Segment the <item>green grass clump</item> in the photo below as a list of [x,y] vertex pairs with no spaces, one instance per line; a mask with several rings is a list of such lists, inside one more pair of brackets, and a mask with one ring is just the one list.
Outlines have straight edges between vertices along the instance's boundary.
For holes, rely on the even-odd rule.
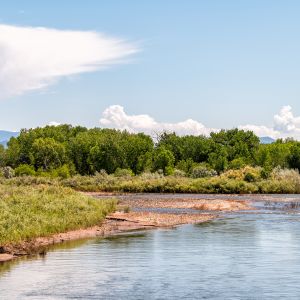
[[4,245],[8,243],[16,243],[33,238],[40,237],[75,229],[84,228],[98,224],[104,219],[107,214],[114,210],[116,204],[116,200],[98,200],[74,191],[74,190],[56,185],[51,186],[47,185],[18,186],[10,184],[0,184],[0,245]]

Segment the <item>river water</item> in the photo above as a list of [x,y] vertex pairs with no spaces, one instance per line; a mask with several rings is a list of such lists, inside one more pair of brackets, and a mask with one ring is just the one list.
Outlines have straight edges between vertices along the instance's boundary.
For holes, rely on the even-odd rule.
[[46,256],[17,261],[0,265],[0,299],[134,299],[300,299],[300,211],[298,205],[276,204],[272,205],[257,201],[259,210],[242,213],[225,214],[212,222],[198,225],[186,225],[171,229],[163,229],[131,233],[104,239],[93,239],[68,243],[57,246],[49,251]]

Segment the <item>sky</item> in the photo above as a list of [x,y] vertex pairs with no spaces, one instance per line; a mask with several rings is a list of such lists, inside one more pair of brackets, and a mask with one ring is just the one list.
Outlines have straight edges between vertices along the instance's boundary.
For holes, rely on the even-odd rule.
[[285,137],[290,136],[300,139],[300,1],[243,1],[159,0],[145,1],[141,0],[37,1],[5,1],[1,2],[0,19],[0,129],[11,130],[63,123],[93,127],[111,127],[149,133],[165,130],[174,130],[180,134],[205,134],[223,128],[231,129],[235,127],[254,130],[259,136]]

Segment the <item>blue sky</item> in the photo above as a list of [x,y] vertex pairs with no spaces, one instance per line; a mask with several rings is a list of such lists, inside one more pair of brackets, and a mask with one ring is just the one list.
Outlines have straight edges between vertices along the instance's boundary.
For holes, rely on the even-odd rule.
[[[41,89],[24,90],[18,95],[3,96],[0,100],[1,116],[0,129],[17,129],[47,124],[51,121],[84,125],[90,127],[98,126],[103,112],[113,105],[119,105],[119,110],[125,119],[121,125],[115,124],[111,119],[105,122],[112,127],[122,127],[131,129],[133,125],[123,124],[128,119],[134,122],[136,115],[146,114],[152,117],[157,127],[168,128],[172,125],[190,118],[210,128],[230,128],[243,125],[265,126],[269,129],[287,134],[288,129],[285,123],[289,122],[298,130],[299,120],[296,116],[300,115],[300,18],[300,3],[296,1],[211,1],[190,0],[184,1],[169,0],[135,1],[131,0],[89,1],[29,1],[2,1],[0,15],[0,24],[19,27],[42,27],[62,30],[93,31],[105,34],[109,37],[120,38],[139,51],[126,58],[125,63],[117,63],[110,67],[93,72],[73,74],[59,77],[55,82]],[[292,107],[286,110],[289,116],[282,114],[281,108],[288,105]],[[281,123],[274,123],[274,115],[283,119]],[[117,110],[106,112],[111,117]],[[288,133],[297,137],[298,132],[292,131]],[[74,51],[78,51],[75,44]]]

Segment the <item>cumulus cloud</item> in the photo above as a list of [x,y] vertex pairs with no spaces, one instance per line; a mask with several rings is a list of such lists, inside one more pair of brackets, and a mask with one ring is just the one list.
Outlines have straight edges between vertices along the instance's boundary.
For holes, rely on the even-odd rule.
[[105,109],[100,120],[100,124],[105,127],[121,129],[122,130],[126,130],[130,132],[144,132],[148,134],[151,134],[163,131],[174,131],[181,135],[193,134],[191,135],[200,135],[202,134],[207,135],[211,132],[216,130],[214,129],[205,127],[203,124],[191,119],[176,123],[168,123],[158,122],[148,115],[140,114],[142,115],[129,115],[125,112],[123,107],[119,105],[113,105]]
[[300,136],[300,117],[296,117],[293,115],[291,106],[284,106],[280,111],[280,113],[275,115],[274,118],[274,124],[275,124],[274,128],[280,132],[287,134],[287,135],[291,133],[291,134],[295,135]]
[[[150,134],[158,133],[164,131],[171,132],[175,132],[180,135],[208,135],[211,132],[220,130],[215,128],[209,128],[197,121],[190,119],[176,123],[167,123],[159,122],[150,116],[145,114],[137,115],[129,115],[125,112],[123,107],[119,105],[112,105],[105,109],[100,120],[101,126],[110,128],[114,128],[131,132],[142,132]],[[300,117],[294,117],[290,106],[284,106],[279,113],[274,116],[274,126],[272,127],[253,125],[250,124],[238,126],[239,129],[250,130],[260,137],[268,136],[274,138],[281,138],[292,137],[296,139],[300,139]]]
[[62,124],[60,123],[55,121],[51,121],[46,125],[53,126],[58,126]]
[[262,137],[269,137],[277,139],[277,138],[281,137],[281,133],[273,128],[261,125],[253,125],[250,124],[246,125],[242,125],[238,126],[239,129],[249,131],[253,131],[257,136]]
[[87,72],[95,71],[117,63],[123,62],[125,58],[139,51],[136,46],[124,40],[107,36],[93,31],[79,31],[61,30],[38,27],[22,27],[0,24],[0,98],[23,94],[24,92],[43,88],[55,82],[62,77]]

